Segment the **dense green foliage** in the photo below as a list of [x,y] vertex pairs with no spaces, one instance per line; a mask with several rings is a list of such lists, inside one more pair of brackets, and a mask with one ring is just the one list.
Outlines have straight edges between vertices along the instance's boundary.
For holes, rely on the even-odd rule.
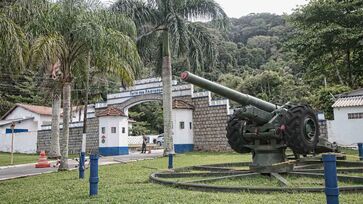
[[[327,118],[332,118],[331,106],[334,94],[359,88],[363,86],[363,32],[363,3],[358,0],[346,1],[324,0],[315,0],[297,9],[292,15],[282,16],[267,13],[253,14],[236,19],[229,19],[229,26],[222,29],[215,27],[216,23],[193,23],[199,30],[207,33],[209,37],[203,40],[203,36],[199,39],[213,47],[216,51],[212,53],[206,53],[205,57],[192,56],[193,51],[181,55],[187,39],[181,40],[182,33],[174,36],[173,45],[179,42],[179,46],[174,46],[172,50],[172,65],[174,76],[177,77],[181,71],[190,70],[209,79],[216,81],[235,89],[276,103],[282,104],[289,101],[313,104],[315,108],[326,112]],[[19,79],[18,75],[24,75],[17,70],[14,77],[8,67],[13,67],[13,63],[6,64],[6,54],[0,58],[0,66],[2,70],[0,92],[1,96],[0,105],[0,113],[4,113],[13,103],[20,102],[39,104],[49,104],[35,87],[42,86],[37,80],[43,77],[33,72],[33,77],[26,79]],[[141,23],[144,20],[154,24],[155,20],[135,13],[130,13],[136,25],[138,33],[138,50],[145,66],[140,72],[140,78],[160,75],[160,61],[158,57],[160,53],[160,34],[148,34],[148,27]],[[93,101],[105,99],[106,93],[115,90],[120,81],[107,82],[111,79],[96,73],[90,78],[94,81],[92,91]],[[74,90],[75,102],[82,97],[83,85],[74,84]],[[24,25],[23,21],[13,20],[20,26]],[[2,5],[9,5],[11,1],[1,1]],[[15,31],[14,35],[22,39],[22,35]],[[191,25],[187,24],[185,28],[191,29]],[[16,61],[22,60],[17,58],[11,58]],[[146,35],[143,41],[140,36]],[[150,121],[144,126],[149,126]]]
[[[92,59],[91,64],[91,101],[95,102],[105,98],[106,94],[113,91],[116,83],[120,81],[124,84],[131,84],[140,67],[139,56],[133,39],[136,35],[134,23],[125,16],[113,13],[104,9],[98,1],[59,1],[55,2],[18,0],[2,2],[0,9],[0,20],[1,34],[0,43],[4,46],[0,46],[0,62],[1,78],[6,79],[1,82],[1,115],[13,104],[18,102],[45,105],[49,105],[51,101],[49,99],[54,89],[61,89],[64,83],[72,81],[72,95],[76,97],[72,104],[83,104],[83,100],[78,100],[85,95],[84,79],[86,70],[90,69],[86,64],[87,55],[91,55]],[[57,64],[58,68],[54,68]]]
[[149,102],[137,105],[130,108],[128,113],[130,118],[136,121],[132,126],[132,135],[153,134],[159,134],[163,132],[163,121],[162,106],[160,102]]
[[307,75],[313,79],[325,77],[329,83],[347,85],[353,88],[357,88],[362,86],[363,72],[362,64],[363,60],[363,35],[362,31],[363,25],[363,2],[359,0],[340,1],[332,0],[320,1],[312,1],[307,5],[297,10],[294,14],[289,17],[289,20],[295,29],[293,37],[290,42],[290,45],[302,58]]

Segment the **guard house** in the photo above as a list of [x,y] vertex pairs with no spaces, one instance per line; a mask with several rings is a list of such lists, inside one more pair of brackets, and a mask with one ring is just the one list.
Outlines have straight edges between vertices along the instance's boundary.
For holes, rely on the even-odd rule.
[[99,153],[104,156],[121,155],[126,155],[129,153],[128,150],[128,117],[124,113],[124,112],[119,109],[115,107],[109,107],[106,109],[101,111],[96,115],[99,119]]
[[329,137],[332,141],[336,141],[340,145],[349,146],[353,145],[354,147],[359,142],[363,142],[363,88],[351,92],[338,95],[339,97],[332,106],[334,110],[334,120],[329,122],[332,123],[328,127],[328,131]]
[[173,135],[174,151],[177,153],[181,153],[193,151],[194,142],[193,139],[193,114],[194,106],[182,100],[173,100],[172,122],[173,130]]

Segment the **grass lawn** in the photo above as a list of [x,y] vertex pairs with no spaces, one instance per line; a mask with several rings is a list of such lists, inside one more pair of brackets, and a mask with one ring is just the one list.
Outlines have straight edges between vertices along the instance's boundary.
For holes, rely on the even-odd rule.
[[[14,153],[14,165],[21,164],[32,163],[36,163],[39,157],[39,154],[30,154]],[[0,166],[4,166],[11,165],[10,162],[10,153],[2,152],[0,152]],[[77,158],[80,156],[75,154],[70,154],[68,158],[72,159]]]
[[[155,160],[148,160],[135,162],[127,164],[119,164],[99,167],[99,172],[100,179],[99,188],[99,195],[91,198],[88,195],[88,179],[79,180],[77,171],[54,173],[31,177],[0,182],[0,203],[105,203],[200,203],[205,203],[209,204],[214,203],[279,203],[325,203],[325,193],[271,193],[267,194],[255,193],[227,193],[203,192],[179,189],[151,183],[149,181],[149,175],[153,172],[167,168],[167,158],[160,158]],[[201,164],[233,162],[246,161],[250,161],[250,154],[242,155],[234,153],[190,153],[182,155],[177,155],[175,159],[175,167],[187,166]],[[340,195],[340,203],[362,203],[363,198],[363,194],[359,193],[344,193]],[[85,178],[88,178],[88,170]]]
[[[14,153],[14,164],[34,163],[36,162],[39,156],[40,155],[32,154],[24,154]],[[8,153],[0,152],[0,166],[3,166],[10,165],[10,155],[12,154]]]

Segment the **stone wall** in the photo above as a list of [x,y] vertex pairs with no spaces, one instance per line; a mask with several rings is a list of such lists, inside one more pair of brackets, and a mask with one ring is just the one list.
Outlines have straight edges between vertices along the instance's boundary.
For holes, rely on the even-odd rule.
[[209,106],[209,100],[207,96],[205,97],[192,98],[192,102],[195,107],[193,115],[194,131],[194,150],[199,151],[232,151],[228,143],[226,136],[226,129],[228,117],[227,105]]
[[[194,98],[188,97],[178,97],[178,98],[192,103],[195,107],[193,114],[194,144],[194,151],[232,151],[228,143],[226,136],[226,129],[228,117],[227,109],[226,105],[210,106],[208,96]],[[98,134],[99,128],[98,118],[88,119],[87,139],[86,146],[86,152],[98,152],[99,140]],[[70,154],[79,154],[81,147],[82,131],[83,127],[74,127],[70,128],[69,151]],[[42,150],[49,151],[51,130],[38,131],[37,150],[38,152]],[[327,130],[326,121],[319,121],[320,131],[320,137],[328,137]],[[59,134],[63,134],[61,130]]]
[[[98,152],[99,140],[99,135],[98,133],[99,129],[98,118],[89,118],[87,121],[87,133],[86,148],[86,152],[90,153],[91,152]],[[81,149],[82,137],[83,127],[72,127],[71,129],[70,127],[69,144],[69,154],[76,154],[80,153]],[[51,139],[51,130],[40,130],[42,131],[38,131],[37,148],[37,152],[39,152],[44,149],[47,153],[49,150]],[[62,128],[60,131],[60,137],[62,137]],[[62,149],[62,145],[61,143],[61,147]]]

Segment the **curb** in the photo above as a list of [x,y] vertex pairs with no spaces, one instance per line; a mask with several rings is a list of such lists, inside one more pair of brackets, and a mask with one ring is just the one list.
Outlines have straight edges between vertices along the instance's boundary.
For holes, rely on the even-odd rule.
[[22,167],[33,165],[37,164],[35,163],[27,163],[25,164],[12,165],[4,166],[0,166],[0,170],[5,169],[11,168]]
[[[146,158],[142,158],[133,160],[125,161],[118,161],[114,159],[111,161],[105,161],[104,163],[100,164],[99,165],[99,166],[103,166],[117,164],[124,164],[139,161],[146,160],[150,160],[158,158],[160,158],[163,156],[154,156],[156,157]],[[44,174],[58,172],[57,168],[49,167],[54,169],[49,169],[49,171],[36,173],[22,175],[5,178],[0,178],[0,182],[8,180],[14,180],[12,179],[22,178]],[[37,164],[35,163],[29,163],[27,164],[21,164],[17,165],[7,166],[0,167],[0,170],[5,169],[19,167],[31,166]],[[78,168],[69,168],[69,171],[78,170]],[[56,163],[53,161],[49,163]]]

